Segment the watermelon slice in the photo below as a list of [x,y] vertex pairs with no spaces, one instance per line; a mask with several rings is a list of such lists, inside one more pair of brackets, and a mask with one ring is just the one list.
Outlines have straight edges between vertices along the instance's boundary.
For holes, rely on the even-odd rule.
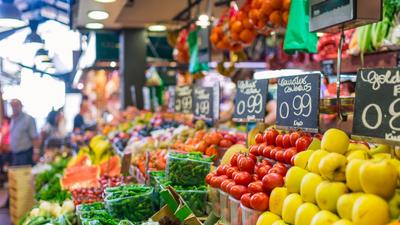
[[79,188],[86,188],[99,187],[100,185],[99,181],[98,180],[100,176],[100,168],[97,166],[77,166],[69,168],[65,170],[63,178],[60,181],[63,189],[72,190]]
[[119,176],[121,172],[121,163],[120,158],[116,155],[112,157],[105,161],[100,164],[101,171],[101,175],[115,176]]

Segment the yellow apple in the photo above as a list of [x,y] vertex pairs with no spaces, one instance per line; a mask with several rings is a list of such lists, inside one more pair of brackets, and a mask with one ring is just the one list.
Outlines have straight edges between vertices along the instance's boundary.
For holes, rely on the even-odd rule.
[[279,221],[275,221],[275,222],[271,224],[274,225],[288,225],[290,224],[286,223],[282,220],[277,220]]
[[285,186],[287,189],[288,193],[300,193],[300,186],[302,179],[304,176],[304,175],[308,173],[308,171],[299,167],[295,166],[289,169],[285,177]]
[[357,199],[354,204],[352,211],[352,220],[355,225],[383,225],[387,224],[390,220],[389,210],[389,206],[385,200],[378,196],[373,194],[365,194]]
[[294,165],[304,169],[308,168],[307,167],[308,162],[309,158],[314,151],[312,150],[307,150],[305,151],[299,152],[299,153],[295,155],[294,161]]
[[278,188],[274,188],[270,194],[269,203],[269,210],[273,213],[277,215],[282,216],[282,209],[283,203],[286,198],[288,195],[288,191],[286,187],[276,187]]
[[349,143],[349,145],[347,151],[348,152],[360,150],[364,150],[369,151],[370,149],[365,145],[361,143]]
[[335,214],[331,212],[326,210],[321,210],[323,211],[320,211],[315,215],[311,221],[310,225],[331,225],[335,222],[339,220],[339,217]]
[[392,219],[398,219],[400,216],[400,189],[396,189],[395,195],[391,198],[389,202],[390,214]]
[[302,203],[303,203],[300,195],[295,193],[291,193],[293,194],[289,194],[285,199],[283,203],[282,212],[282,218],[286,223],[293,224],[295,221],[295,217],[297,209],[299,208]]
[[317,186],[316,193],[316,201],[318,205],[322,210],[327,210],[336,213],[336,207],[338,198],[342,195],[348,192],[348,190],[345,184],[341,182],[335,182],[323,181]]
[[335,152],[341,154],[346,154],[344,153],[348,150],[349,142],[349,138],[347,134],[341,130],[333,128],[331,128],[324,133],[321,143],[321,149],[330,152]]
[[378,145],[374,148],[370,149],[370,154],[374,155],[380,153],[389,153],[390,155],[391,151],[391,146],[383,144],[380,144]]
[[373,159],[378,161],[386,159],[391,159],[392,155],[389,153],[377,153],[372,155]]
[[355,159],[351,161],[350,161],[346,167],[346,173],[345,171],[346,179],[346,183],[350,190],[351,190],[354,192],[358,192],[362,191],[362,189],[360,179],[360,168],[366,161],[367,160]]
[[316,174],[309,172],[303,178],[301,183],[300,192],[301,197],[302,195],[302,200],[305,202],[317,203],[316,202],[315,198],[316,194],[316,189],[319,184],[323,181],[322,177]]
[[309,225],[314,215],[318,213],[320,209],[314,204],[310,203],[306,202],[308,203],[304,203],[297,209],[295,217],[295,221],[294,224],[299,225]]
[[267,212],[262,213],[259,217],[257,221],[256,225],[271,225],[276,221],[281,220],[281,217],[271,212],[267,211]]
[[382,160],[377,162],[369,161],[360,166],[360,181],[362,189],[365,193],[374,194],[386,199],[390,199],[394,195],[397,184],[397,169],[390,161],[386,160]]
[[320,174],[319,171],[319,164],[321,159],[328,154],[328,152],[323,150],[317,150],[312,153],[308,160],[307,169],[311,172],[318,174]]
[[313,138],[311,143],[307,149],[308,150],[316,150],[321,149],[321,141],[317,138]]
[[339,197],[338,201],[337,202],[337,211],[340,217],[345,219],[352,220],[352,209],[355,201],[360,197],[364,195],[364,193],[348,193],[350,194],[345,194]]
[[353,151],[346,153],[347,160],[350,161],[354,159],[362,159],[366,160],[371,158],[369,154],[366,150],[356,150],[354,151]]
[[322,177],[330,181],[345,181],[345,172],[347,161],[346,157],[343,155],[333,152],[324,156],[321,160],[319,164],[319,171]]
[[354,224],[350,221],[346,219],[341,219],[337,221],[332,224],[333,225],[352,225]]

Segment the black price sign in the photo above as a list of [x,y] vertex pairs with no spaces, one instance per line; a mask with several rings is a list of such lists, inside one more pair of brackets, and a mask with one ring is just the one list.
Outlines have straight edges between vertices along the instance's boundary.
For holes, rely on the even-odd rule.
[[235,99],[235,109],[233,117],[233,120],[237,122],[250,122],[263,121],[266,113],[266,106],[268,91],[268,80],[265,79],[261,80],[246,80],[238,81],[237,87],[237,91]]
[[394,68],[392,69],[363,69],[359,70],[357,75],[356,90],[355,106],[353,124],[353,135],[357,136],[377,138],[385,141],[386,142],[400,142],[400,68]]
[[206,87],[194,86],[193,91],[193,113],[195,118],[200,119],[204,119],[209,121],[213,121],[213,120],[218,118],[219,114],[219,85],[214,86],[216,87]]
[[192,111],[192,86],[186,85],[188,86],[176,86],[175,91],[175,112],[182,113],[191,113]]
[[320,92],[320,74],[315,73],[313,74],[296,75],[294,76],[282,77],[278,80],[277,95],[277,119],[276,123],[279,128],[300,128],[309,132],[318,132],[319,124],[319,114]]

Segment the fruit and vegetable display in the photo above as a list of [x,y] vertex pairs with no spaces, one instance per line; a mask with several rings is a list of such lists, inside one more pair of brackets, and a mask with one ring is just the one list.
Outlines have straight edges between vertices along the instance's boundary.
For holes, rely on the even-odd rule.
[[45,201],[40,201],[37,206],[32,209],[31,211],[27,213],[25,217],[21,220],[19,224],[24,225],[71,225],[76,223],[75,213],[75,207],[74,203],[70,200],[65,200],[64,202],[58,203],[51,202]]

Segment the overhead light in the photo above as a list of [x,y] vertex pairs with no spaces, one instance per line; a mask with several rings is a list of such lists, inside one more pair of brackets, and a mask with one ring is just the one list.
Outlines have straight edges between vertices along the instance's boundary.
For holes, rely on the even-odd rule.
[[78,83],[77,85],[77,89],[80,90],[82,90],[84,88],[84,84],[82,83]]
[[202,28],[206,28],[210,25],[210,21],[205,21],[197,20],[196,23],[196,25],[201,27]]
[[16,28],[21,27],[26,25],[26,22],[21,19],[21,13],[18,8],[14,5],[14,1],[12,0],[3,0],[1,4],[0,5],[0,27],[9,28]]
[[105,11],[95,10],[94,11],[90,11],[88,12],[88,16],[90,19],[97,20],[104,20],[108,18],[109,17],[109,13]]
[[52,74],[55,74],[56,73],[56,69],[54,67],[50,67],[46,69],[45,72]]
[[96,2],[105,3],[111,3],[117,1],[115,0],[95,0]]
[[152,25],[148,27],[148,30],[154,32],[162,32],[167,30],[167,27],[165,25],[157,24],[156,25]]
[[201,14],[198,19],[198,21],[209,21],[209,16],[205,14]]
[[111,61],[110,64],[111,69],[112,68],[116,67],[117,63],[115,61]]
[[94,23],[87,23],[85,27],[88,29],[103,29],[104,27],[105,26],[101,23],[97,23],[93,22]]

